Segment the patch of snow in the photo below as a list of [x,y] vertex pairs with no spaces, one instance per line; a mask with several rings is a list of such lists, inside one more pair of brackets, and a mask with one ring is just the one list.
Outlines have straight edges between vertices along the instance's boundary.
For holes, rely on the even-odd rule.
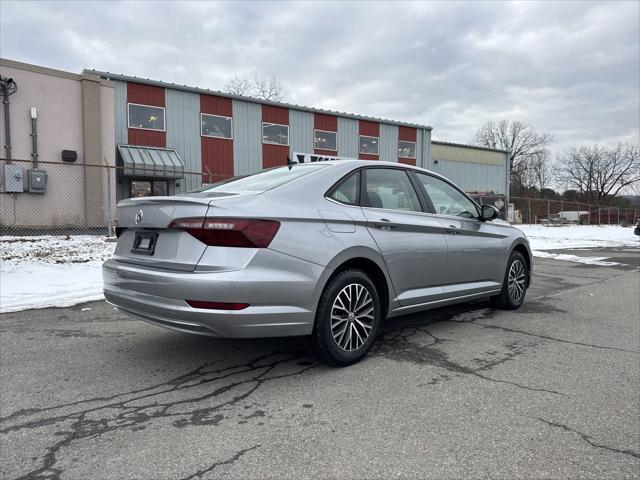
[[549,258],[557,260],[567,261],[589,265],[606,266],[610,266],[621,265],[617,262],[605,261],[610,257],[584,257],[567,254],[562,254],[533,250],[532,252],[533,256],[543,258]]
[[108,241],[99,236],[81,235],[77,236],[0,237],[0,313],[13,312],[30,308],[63,307],[103,298],[101,268],[103,261],[111,257],[115,248],[115,242]]
[[529,240],[532,250],[544,250],[607,247],[640,246],[640,236],[634,235],[634,228],[614,225],[599,226],[577,225],[556,226],[534,225],[516,225],[516,227],[523,231]]

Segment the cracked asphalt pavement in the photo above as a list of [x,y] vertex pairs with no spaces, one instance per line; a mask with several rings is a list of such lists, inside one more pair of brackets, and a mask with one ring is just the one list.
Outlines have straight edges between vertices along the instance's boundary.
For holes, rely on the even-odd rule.
[[1,478],[50,479],[372,478],[638,478],[640,474],[640,276],[637,249],[599,249],[581,254],[608,257],[624,265],[601,267],[544,259],[535,260],[534,282],[520,311],[493,311],[486,302],[476,302],[389,320],[368,358],[353,367],[338,369],[326,367],[307,355],[300,339],[222,340],[176,333],[129,318],[100,301],[69,308],[36,310],[0,315],[0,474]]

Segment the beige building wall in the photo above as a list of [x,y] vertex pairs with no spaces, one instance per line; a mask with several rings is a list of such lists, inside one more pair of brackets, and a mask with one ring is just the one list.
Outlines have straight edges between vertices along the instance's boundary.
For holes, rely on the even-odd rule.
[[[107,180],[107,169],[101,168],[105,162],[115,166],[114,92],[111,84],[91,75],[86,76],[0,59],[0,75],[13,78],[19,89],[10,98],[10,110],[12,157],[14,163],[23,167],[25,193],[4,193],[4,183],[0,177],[0,227],[30,226],[35,227],[60,227],[64,226],[97,227],[106,225],[108,210],[108,184],[114,189],[115,177]],[[32,168],[31,122],[30,107],[37,107],[38,168],[48,173],[46,194],[27,193],[27,169]],[[75,150],[79,156],[75,163],[62,162],[61,150]],[[2,145],[6,145],[4,115],[0,113],[0,137]],[[5,165],[6,152],[3,148],[0,155]]]

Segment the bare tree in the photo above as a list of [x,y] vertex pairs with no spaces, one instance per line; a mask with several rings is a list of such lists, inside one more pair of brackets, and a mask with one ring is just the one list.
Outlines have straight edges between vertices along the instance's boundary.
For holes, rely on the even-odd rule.
[[497,123],[489,121],[476,132],[475,139],[476,144],[490,148],[501,149],[509,152],[510,158],[511,179],[513,183],[522,184],[529,160],[546,149],[553,137],[547,133],[539,133],[531,126],[519,121],[502,120]]
[[256,76],[254,79],[254,87],[255,97],[270,101],[280,101],[282,98],[282,87],[279,81],[274,76],[269,79],[260,78]]
[[528,188],[536,188],[540,191],[549,188],[552,180],[554,171],[551,159],[551,153],[545,149],[530,155],[528,160],[525,171],[523,175],[524,185]]
[[640,159],[638,145],[620,143],[615,148],[609,149],[598,146],[584,146],[571,148],[559,156],[556,169],[558,180],[567,188],[574,189],[593,200],[601,201],[608,197],[615,196],[623,189],[629,187],[631,188],[640,181]]
[[251,96],[265,100],[277,102],[282,100],[282,84],[274,77],[267,79],[256,76],[252,82],[246,79],[241,79],[235,75],[225,86],[225,92],[238,95]]
[[246,96],[244,95],[249,95],[253,87],[249,81],[245,79],[241,79],[235,75],[224,87],[226,92],[232,94]]

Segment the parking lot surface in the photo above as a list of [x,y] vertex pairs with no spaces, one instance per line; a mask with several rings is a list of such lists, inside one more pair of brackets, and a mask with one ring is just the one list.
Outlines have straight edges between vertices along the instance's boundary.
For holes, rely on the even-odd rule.
[[34,310],[0,316],[0,461],[2,478],[118,479],[299,478],[379,478],[402,477],[433,478],[637,478],[640,474],[640,278],[637,248],[570,251],[575,255],[606,256],[622,265],[604,267],[536,258],[533,282],[524,307],[511,312],[493,310],[483,301],[389,320],[370,355],[361,363],[345,369],[328,368],[307,355],[300,339],[222,340],[176,333],[131,319],[100,301],[69,308]]

